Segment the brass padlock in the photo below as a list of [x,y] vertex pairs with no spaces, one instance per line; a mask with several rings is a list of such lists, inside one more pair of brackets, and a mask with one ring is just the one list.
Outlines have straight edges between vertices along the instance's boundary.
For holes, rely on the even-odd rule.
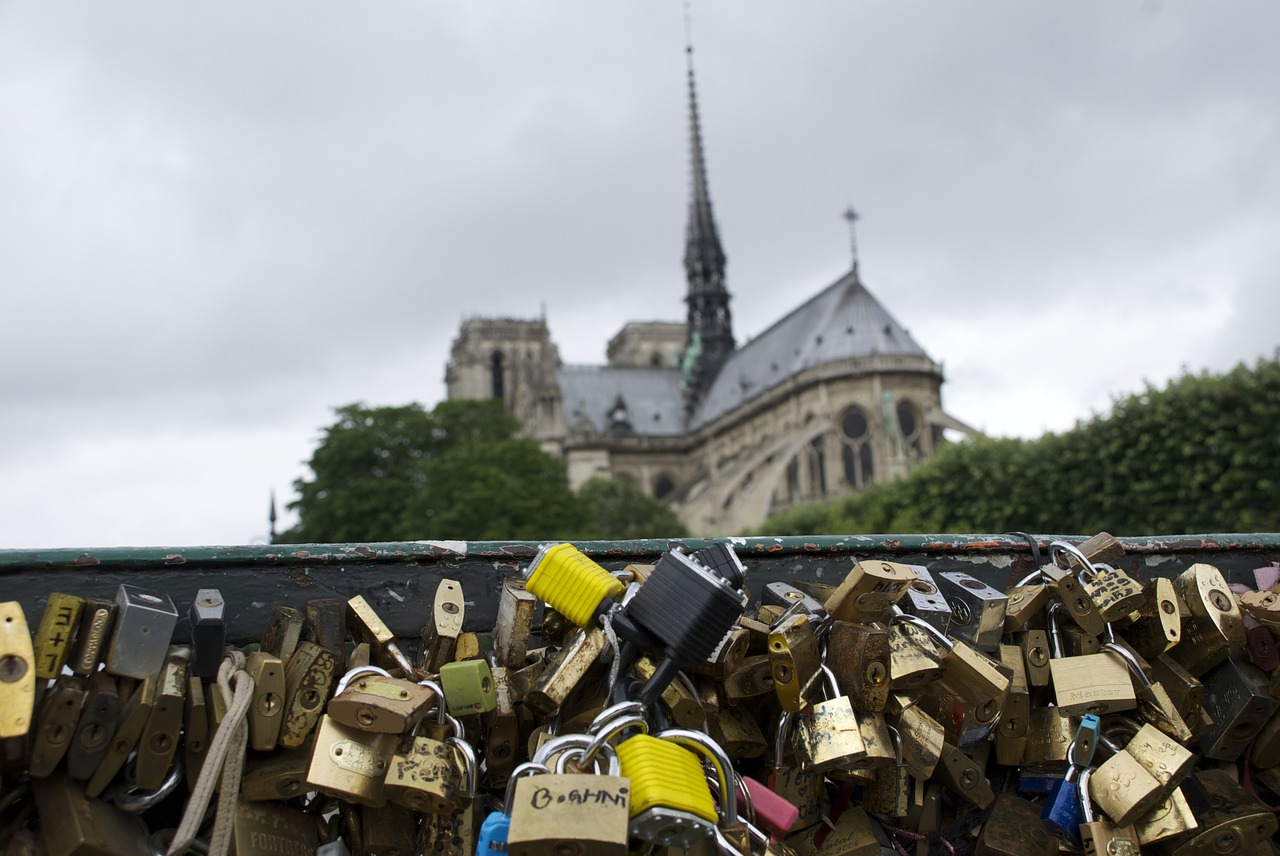
[[903,742],[897,729],[889,728],[894,752],[894,764],[875,769],[875,779],[864,786],[863,793],[863,806],[869,813],[896,818],[905,817],[909,809],[910,785],[908,768],[903,755]]
[[999,649],[1000,660],[1012,673],[1010,685],[996,730],[995,746],[997,762],[1003,765],[1017,766],[1022,764],[1029,730],[1031,709],[1029,690],[1022,653],[1017,646],[1002,644]]
[[346,603],[339,598],[318,598],[307,601],[305,612],[305,632],[307,640],[313,642],[333,654],[337,659],[337,672],[346,671]]
[[819,826],[792,834],[785,839],[786,844],[799,856],[874,856],[882,851],[875,833],[873,822],[863,807],[847,804],[842,808],[834,808]]
[[917,707],[913,706],[904,709],[898,714],[895,726],[900,738],[904,761],[911,776],[920,781],[926,781],[932,778],[941,754],[945,740],[944,729],[933,717]]
[[[941,677],[942,669],[937,659],[925,650],[919,642],[908,639],[909,634],[920,633],[909,624],[897,623],[889,626],[889,686],[891,690],[914,690],[924,688]],[[833,658],[833,668],[840,676],[839,661]]]
[[104,756],[114,735],[119,715],[119,694],[115,678],[103,671],[98,671],[86,681],[86,697],[84,706],[66,755],[66,770],[68,777],[81,781],[88,780]]
[[261,650],[249,653],[244,671],[254,680],[253,698],[248,715],[249,743],[251,748],[258,751],[271,751],[278,741],[284,714],[286,686],[285,669],[280,657]]
[[410,856],[415,853],[417,816],[409,809],[394,802],[380,807],[361,806],[362,824],[362,844],[366,856]]
[[81,612],[80,625],[76,632],[69,660],[73,672],[86,677],[96,671],[105,654],[110,631],[114,620],[116,609],[114,602],[96,598],[86,598],[84,606]]
[[465,616],[465,602],[461,582],[447,578],[441,580],[435,591],[433,607],[427,622],[420,630],[421,643],[419,651],[419,664],[426,672],[437,673],[442,665],[454,660],[459,635],[463,632]]
[[1079,571],[1079,578],[1087,595],[1094,603],[1104,622],[1110,623],[1118,621],[1141,608],[1146,598],[1142,586],[1125,573],[1106,564],[1100,563]]
[[[893,634],[891,629],[832,619],[824,639],[825,655],[822,659],[831,669],[839,686],[856,709],[878,712],[884,712],[895,674],[892,670],[893,660]],[[920,681],[910,685],[919,686],[928,681]]]
[[1260,669],[1238,656],[1232,656],[1204,675],[1204,708],[1214,721],[1213,725],[1200,739],[1200,748],[1205,757],[1226,761],[1230,761],[1240,757],[1259,731],[1275,711],[1278,703],[1271,695],[1267,676]]
[[250,801],[286,800],[306,794],[306,781],[311,762],[312,748],[304,746],[296,749],[278,750],[268,754],[256,754],[246,759],[241,785],[240,798]]
[[1069,717],[1055,706],[1037,706],[1031,712],[1030,721],[1023,761],[1024,766],[1035,768],[1059,768],[1066,764],[1069,750],[1074,734]]
[[284,696],[278,743],[285,748],[296,748],[302,746],[314,730],[337,677],[338,659],[334,653],[313,642],[304,640],[299,642],[284,671]]
[[769,638],[768,651],[774,691],[783,710],[798,713],[806,703],[805,695],[819,674],[822,658],[819,641],[808,614],[794,614],[772,627]]
[[1044,583],[1014,587],[1006,593],[1008,599],[1003,633],[1007,635],[1026,628],[1028,624],[1039,617],[1053,599],[1053,592]]
[[299,810],[275,803],[246,801],[242,798],[237,803],[232,825],[230,856],[278,856],[282,854],[303,854],[314,853],[318,845],[318,828],[312,817]]
[[57,592],[51,592],[33,641],[35,676],[42,680],[52,680],[60,675],[71,654],[73,640],[85,602],[83,597]]
[[974,856],[1056,856],[1059,852],[1059,841],[1046,830],[1040,819],[1041,808],[1029,801],[1008,792],[997,795],[991,814],[983,825],[974,852]]
[[1027,630],[1015,635],[1018,644],[1023,653],[1024,663],[1026,667],[1028,684],[1032,687],[1047,687],[1051,685],[1051,674],[1049,663],[1051,650],[1047,630]]
[[[721,680],[728,674],[738,669],[747,655],[751,636],[748,630],[740,626],[731,629],[706,661],[686,667],[684,671],[689,674],[706,675]],[[764,628],[764,636],[767,637],[768,629]]]
[[772,667],[767,654],[746,656],[738,669],[726,675],[722,683],[723,698],[730,706],[752,698],[772,693],[773,687]]
[[1161,799],[1168,797],[1195,766],[1197,757],[1177,741],[1150,724],[1144,724],[1124,748],[1161,784]]
[[91,797],[98,796],[117,774],[135,748],[151,715],[160,678],[159,674],[144,681],[135,682],[122,679],[119,686],[123,698],[126,682],[134,684],[120,708],[118,723],[107,750],[86,785],[86,794]]
[[1203,683],[1166,654],[1157,657],[1151,661],[1152,678],[1164,686],[1179,713],[1189,726],[1198,719],[1203,705],[1204,693]]
[[801,766],[804,770],[825,772],[834,770],[855,771],[869,768],[870,764],[867,758],[867,747],[855,713],[848,697],[840,694],[830,670],[823,668],[827,699],[807,706],[795,716],[792,737]]
[[476,800],[471,800],[465,808],[444,814],[430,814],[422,817],[417,834],[417,853],[428,854],[432,856],[474,856],[477,852],[477,841]]
[[492,670],[495,692],[495,707],[483,717],[485,740],[485,758],[486,762],[485,783],[487,787],[499,787],[506,782],[520,757],[520,721],[508,678],[508,668],[495,665]]
[[[676,680],[667,685],[658,699],[674,725],[683,728],[701,728],[707,716],[697,698],[682,681]],[[641,680],[647,682],[656,673],[658,665],[651,657],[644,656],[636,659],[635,670]]]
[[403,673],[406,677],[413,677],[415,673],[413,666],[401,648],[394,634],[363,596],[358,595],[348,600],[347,625],[352,635],[370,646],[371,650],[393,662]]
[[1053,655],[1049,663],[1057,706],[1065,715],[1078,716],[1092,714],[1099,715],[1133,709],[1137,706],[1137,699],[1127,667],[1115,658],[1105,653],[1075,657],[1064,657],[1058,626],[1058,617],[1063,607],[1055,603],[1048,612],[1050,642]]
[[1161,577],[1148,582],[1144,590],[1144,598],[1141,606],[1134,614],[1132,621],[1121,628],[1124,639],[1140,655],[1149,659],[1157,657],[1181,642],[1182,615],[1178,605],[1178,599],[1172,580]]
[[957,747],[949,743],[945,743],[934,775],[953,793],[983,809],[990,807],[995,800],[995,794],[981,768],[967,755]]
[[0,738],[18,737],[26,734],[31,727],[35,701],[36,670],[32,640],[21,605],[16,601],[0,602],[0,665],[0,715]]
[[1205,854],[1244,853],[1277,834],[1277,820],[1274,813],[1232,779],[1228,771],[1204,769],[1193,773],[1184,783],[1182,789],[1192,813],[1199,824],[1198,829],[1170,838],[1164,846],[1180,856],[1197,856]]
[[32,788],[37,815],[40,819],[45,856],[74,856],[91,853],[100,856],[137,856],[148,852],[146,829],[136,816],[130,815],[113,805],[87,796],[82,785],[58,773],[47,778],[32,780]]
[[35,778],[43,778],[51,775],[62,759],[71,743],[73,735],[87,696],[84,679],[76,675],[64,675],[59,678],[47,692],[40,711],[29,763],[29,774]]
[[[747,759],[761,757],[770,748],[753,714],[740,707],[723,707],[707,719],[707,733],[725,749],[726,754],[732,759]],[[690,727],[678,723],[679,727]]]
[[[457,721],[452,719],[452,734],[443,740],[420,735],[412,737],[409,744],[391,756],[384,786],[386,798],[418,812],[429,813],[451,812],[461,807],[476,794],[477,768],[474,750],[459,736]],[[437,725],[444,725],[448,720],[443,708],[441,695],[437,705]]]
[[1140,844],[1144,847],[1163,841],[1167,841],[1197,828],[1199,824],[1189,806],[1181,788],[1175,788],[1170,795],[1134,824]]
[[1164,687],[1150,679],[1133,653],[1117,643],[1108,642],[1102,646],[1102,651],[1119,658],[1129,670],[1138,701],[1138,713],[1142,719],[1154,725],[1181,743],[1190,742],[1192,734]]
[[391,755],[396,747],[397,735],[363,731],[336,722],[326,715],[321,718],[315,737],[306,780],[309,787],[340,799],[363,805],[379,806],[387,802],[383,787]]
[[189,651],[186,647],[169,647],[156,690],[150,715],[138,740],[136,782],[141,790],[157,790],[165,780],[178,748],[185,706],[184,701],[188,686],[187,670]]
[[412,681],[392,677],[376,667],[365,667],[349,671],[338,684],[335,695],[327,706],[327,716],[335,722],[350,728],[379,733],[404,734],[412,730],[426,714],[434,696],[431,690]]
[[794,714],[784,712],[780,716],[774,731],[774,737],[771,754],[766,754],[765,771],[765,782],[772,791],[796,806],[799,812],[794,828],[804,828],[818,822],[822,816],[824,775],[820,772],[802,769],[791,749],[790,730]]
[[1090,781],[1090,795],[1106,815],[1118,826],[1130,826],[1152,810],[1161,800],[1163,796],[1161,785],[1135,757],[1122,750],[1105,761],[1094,771]]
[[868,561],[855,564],[824,604],[826,611],[836,620],[861,623],[887,622],[894,606],[906,593],[917,576],[907,565],[883,561]]
[[1083,821],[1079,826],[1079,834],[1085,856],[1140,856],[1141,847],[1135,828],[1130,824],[1118,824],[1108,820],[1098,820],[1094,815],[1092,801],[1090,796],[1093,769],[1086,769],[1080,776],[1079,793],[1083,815]]
[[632,780],[628,777],[615,775],[574,774],[558,771],[554,773],[524,776],[517,779],[509,807],[511,817],[506,849],[509,856],[560,856],[567,853],[597,853],[603,856],[626,856],[633,792]]

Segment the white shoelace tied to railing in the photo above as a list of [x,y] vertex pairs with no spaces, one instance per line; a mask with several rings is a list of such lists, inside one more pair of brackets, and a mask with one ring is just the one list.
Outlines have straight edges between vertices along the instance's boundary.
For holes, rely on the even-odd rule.
[[228,709],[210,744],[200,775],[187,803],[181,822],[165,856],[177,856],[185,851],[195,838],[212,797],[215,781],[221,777],[218,803],[209,848],[209,856],[226,856],[229,850],[236,805],[240,790],[248,741],[247,713],[252,702],[255,686],[253,678],[243,670],[247,659],[239,651],[230,651],[218,669],[217,686]]

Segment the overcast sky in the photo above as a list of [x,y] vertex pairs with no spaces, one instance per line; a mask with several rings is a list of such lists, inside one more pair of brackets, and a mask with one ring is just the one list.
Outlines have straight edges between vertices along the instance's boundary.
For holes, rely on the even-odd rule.
[[[264,539],[269,490],[285,503],[335,405],[439,401],[449,345],[465,316],[546,317],[566,362],[603,363],[605,343],[626,320],[682,318],[682,254],[689,174],[682,10],[678,0],[607,2],[111,2],[0,4],[0,547],[234,544]],[[844,206],[858,209],[861,270],[870,289],[945,369],[944,407],[991,435],[1028,437],[1068,428],[1149,381],[1161,386],[1183,368],[1219,370],[1274,353],[1280,304],[1280,3],[1118,0],[1073,3],[699,0],[692,11],[697,71],[712,197],[726,252],[736,331],[742,342],[845,272],[850,260]]]

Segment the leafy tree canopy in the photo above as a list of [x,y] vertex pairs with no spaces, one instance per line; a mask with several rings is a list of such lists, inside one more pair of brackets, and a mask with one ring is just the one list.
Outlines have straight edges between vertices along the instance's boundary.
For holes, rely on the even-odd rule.
[[319,543],[440,539],[479,540],[548,540],[581,537],[592,529],[583,505],[569,488],[563,463],[541,451],[534,441],[518,437],[519,423],[495,400],[442,402],[429,412],[418,404],[371,408],[357,403],[335,409],[337,420],[325,430],[309,464],[313,477],[294,482],[299,498],[288,507],[297,511],[301,520],[280,539],[292,543]]
[[579,496],[587,506],[598,537],[610,539],[671,538],[685,537],[687,533],[674,512],[663,503],[648,496],[629,480],[616,478],[593,478],[580,487]]

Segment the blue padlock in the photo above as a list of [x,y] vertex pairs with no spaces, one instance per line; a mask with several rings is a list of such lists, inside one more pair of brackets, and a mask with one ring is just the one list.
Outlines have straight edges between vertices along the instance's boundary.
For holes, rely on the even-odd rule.
[[506,853],[511,820],[511,813],[515,784],[519,777],[533,773],[551,773],[550,769],[544,764],[532,762],[526,762],[517,766],[512,772],[507,786],[502,811],[492,811],[484,820],[478,833],[476,856],[495,856]]
[[1100,736],[1100,721],[1098,715],[1086,714],[1082,718],[1074,739],[1068,748],[1068,762],[1070,766],[1064,779],[1052,786],[1042,812],[1041,819],[1045,829],[1065,843],[1077,848],[1082,846],[1079,829],[1084,820],[1078,776],[1091,766]]
[[1063,781],[1063,775],[1045,772],[1020,771],[1017,787],[1018,794],[1022,796],[1044,796],[1050,793],[1052,789]]

